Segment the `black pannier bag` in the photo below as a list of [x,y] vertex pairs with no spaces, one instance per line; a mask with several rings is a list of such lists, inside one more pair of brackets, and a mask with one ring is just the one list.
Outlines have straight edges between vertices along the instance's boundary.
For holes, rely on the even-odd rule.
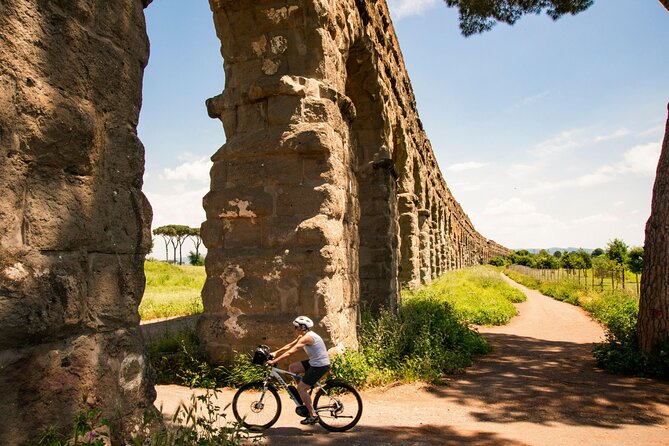
[[254,350],[254,354],[252,364],[263,365],[270,359],[271,355],[271,351],[269,347],[265,345],[260,345]]

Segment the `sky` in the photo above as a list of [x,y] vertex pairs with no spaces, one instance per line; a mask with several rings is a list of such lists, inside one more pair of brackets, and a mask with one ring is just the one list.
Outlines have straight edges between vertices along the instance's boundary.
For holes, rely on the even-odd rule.
[[[388,0],[392,18],[416,98],[419,113],[448,187],[483,236],[512,249],[563,247],[603,248],[614,238],[622,239],[630,246],[642,246],[669,100],[669,14],[657,0],[597,0],[588,11],[554,21],[546,16],[524,16],[513,26],[499,24],[487,33],[465,38],[459,33],[457,12],[439,0]],[[223,61],[207,1],[156,0],[145,10],[152,53],[144,76],[143,101],[138,131],[146,149],[145,192],[154,210],[153,228],[167,224],[182,224],[199,227],[205,217],[201,199],[209,190],[210,157],[226,142],[221,122],[208,117],[203,101],[220,93],[224,85]],[[164,259],[164,245],[157,240],[152,256]]]

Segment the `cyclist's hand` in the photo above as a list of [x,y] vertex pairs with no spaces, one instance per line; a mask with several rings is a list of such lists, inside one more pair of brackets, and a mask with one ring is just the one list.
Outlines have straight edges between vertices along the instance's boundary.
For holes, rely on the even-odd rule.
[[273,366],[277,361],[274,359],[269,359],[266,363],[269,365]]

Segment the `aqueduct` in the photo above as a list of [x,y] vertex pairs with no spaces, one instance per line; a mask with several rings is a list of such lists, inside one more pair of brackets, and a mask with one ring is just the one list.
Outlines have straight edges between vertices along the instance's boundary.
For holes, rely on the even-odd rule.
[[[507,250],[479,234],[447,188],[419,118],[415,100],[384,0],[210,0],[225,66],[226,84],[223,93],[207,101],[208,115],[221,120],[228,140],[213,157],[211,190],[203,200],[207,216],[201,231],[208,250],[204,305],[199,332],[214,359],[224,359],[233,350],[286,338],[285,326],[298,312],[314,316],[332,343],[356,346],[356,321],[361,307],[372,309],[399,304],[400,288],[427,282],[448,270],[481,263]],[[151,243],[151,209],[141,190],[144,167],[143,147],[137,136],[143,72],[149,57],[143,10],[150,0],[0,0],[0,256],[0,405],[8,412],[0,420],[0,444],[21,444],[45,426],[65,426],[84,406],[99,406],[113,421],[115,442],[136,432],[146,411],[152,410],[155,394],[138,324],[137,310],[144,288],[143,261]]]

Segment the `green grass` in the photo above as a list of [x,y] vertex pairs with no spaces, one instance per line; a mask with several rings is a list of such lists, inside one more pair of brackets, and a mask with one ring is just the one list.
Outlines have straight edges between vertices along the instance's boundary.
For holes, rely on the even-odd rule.
[[435,382],[447,374],[460,372],[470,365],[475,357],[489,351],[490,347],[478,333],[470,328],[469,324],[505,324],[517,313],[512,303],[526,300],[524,294],[508,285],[500,276],[499,271],[492,267],[477,267],[464,270],[450,272],[418,290],[403,290],[402,303],[397,313],[382,310],[379,315],[363,314],[363,323],[359,335],[360,351],[348,351],[335,359],[332,373],[362,387],[375,386],[396,382],[408,382],[420,380]]
[[148,320],[158,318],[200,314],[203,310],[201,292],[206,278],[206,274],[203,266],[174,265],[159,261],[147,260],[145,264],[146,285],[145,292],[139,307],[139,313],[142,320]]
[[449,272],[438,279],[416,291],[404,291],[403,298],[410,298],[421,295],[433,296],[449,303],[458,319],[466,323],[481,325],[505,325],[509,320],[518,313],[512,303],[522,302],[526,300],[525,294],[507,284],[501,277],[498,270],[489,266],[482,266]]

